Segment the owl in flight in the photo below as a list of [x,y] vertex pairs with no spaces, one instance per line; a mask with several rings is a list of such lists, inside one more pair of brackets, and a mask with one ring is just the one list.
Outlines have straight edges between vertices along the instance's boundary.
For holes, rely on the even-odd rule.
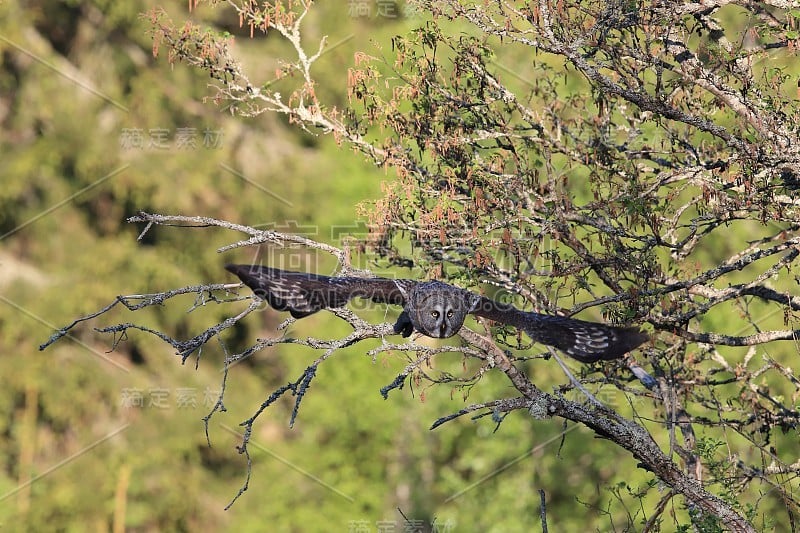
[[467,314],[472,314],[515,327],[525,332],[533,341],[556,347],[575,359],[585,363],[619,358],[647,340],[648,336],[635,328],[616,327],[558,316],[522,311],[510,305],[493,300],[449,284],[437,281],[420,282],[406,279],[334,277],[287,271],[258,265],[226,265],[226,269],[236,275],[260,298],[267,301],[276,310],[289,311],[294,318],[306,317],[322,309],[342,307],[352,298],[359,297],[382,303],[401,305],[403,309],[394,328],[395,333],[408,337],[414,330],[432,338],[446,338],[455,335],[463,325]]

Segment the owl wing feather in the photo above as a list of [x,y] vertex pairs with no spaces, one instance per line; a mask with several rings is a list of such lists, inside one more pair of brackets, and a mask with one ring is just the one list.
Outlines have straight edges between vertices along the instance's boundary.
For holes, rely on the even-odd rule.
[[510,325],[525,332],[533,341],[558,348],[574,359],[586,363],[602,360],[611,360],[619,358],[648,340],[649,336],[635,328],[617,327],[559,316],[554,316],[522,311],[512,306],[481,296],[476,302],[471,313],[498,322]]
[[302,318],[324,309],[341,307],[354,297],[366,298],[381,303],[404,305],[407,293],[416,282],[412,280],[394,280],[383,278],[333,277],[289,271],[258,265],[237,265],[229,264],[224,267],[237,276],[260,298],[266,301],[276,310],[289,311],[294,318]]
[[[334,277],[288,271],[257,265],[229,265],[224,268],[237,276],[260,298],[266,300],[274,309],[290,312],[293,317],[302,318],[324,309],[344,306],[351,299],[357,297],[406,307],[412,290],[431,286],[430,291],[436,291],[432,281],[421,285],[415,280],[378,278]],[[525,332],[533,341],[556,347],[575,359],[585,363],[619,358],[650,338],[636,328],[617,327],[563,317],[523,311],[509,305],[448,285],[458,297],[467,299],[470,313],[515,327]],[[403,310],[395,326],[395,332],[409,337],[414,328],[407,308]]]

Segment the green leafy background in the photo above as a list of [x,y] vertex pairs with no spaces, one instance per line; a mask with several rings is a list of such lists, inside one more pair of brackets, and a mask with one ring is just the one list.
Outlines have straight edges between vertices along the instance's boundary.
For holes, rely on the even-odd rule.
[[[119,309],[74,329],[72,335],[40,353],[37,348],[57,328],[107,305],[119,294],[138,294],[203,283],[234,282],[222,267],[228,261],[298,261],[294,268],[329,273],[331,258],[265,249],[217,253],[217,248],[242,236],[217,228],[156,227],[139,243],[141,227],[124,222],[138,211],[206,216],[293,232],[341,246],[340,229],[364,227],[359,204],[377,200],[392,172],[373,166],[329,138],[305,134],[269,113],[250,119],[235,118],[210,100],[209,79],[184,65],[153,56],[148,21],[139,16],[155,3],[92,0],[11,2],[0,3],[0,370],[0,524],[7,531],[170,530],[377,531],[381,525],[400,531],[408,524],[462,531],[523,531],[539,527],[539,489],[545,490],[551,530],[608,529],[620,521],[645,519],[635,492],[650,482],[631,457],[583,429],[514,412],[499,426],[489,418],[461,419],[429,432],[431,422],[470,403],[514,395],[503,378],[489,374],[472,391],[408,386],[384,400],[379,393],[407,363],[404,354],[366,355],[377,343],[362,343],[342,351],[323,364],[290,430],[291,399],[281,400],[258,419],[252,440],[253,466],[249,489],[228,512],[223,510],[245,481],[246,462],[236,451],[239,427],[274,389],[296,379],[317,354],[299,346],[283,345],[262,352],[231,370],[226,395],[227,411],[211,419],[209,448],[201,421],[220,387],[223,351],[215,341],[183,366],[170,347],[144,332],[131,333],[110,352],[116,338],[94,332],[93,327],[131,321],[186,339],[243,308],[244,303],[208,304],[188,314],[192,296],[134,313]],[[378,14],[378,2],[364,2],[370,13],[359,17],[352,11],[358,2],[322,2],[311,11],[304,27],[309,44],[325,35],[335,45],[315,67],[320,99],[333,105],[346,106],[346,73],[357,50],[385,54],[393,35],[406,33],[421,21],[398,4],[394,15]],[[190,13],[185,2],[165,6],[174,20],[190,19],[231,32],[249,71],[272,72],[289,50],[276,36],[250,38],[229,12],[202,7]],[[234,349],[272,334],[285,316],[267,311],[253,315],[223,339]],[[337,318],[322,312],[291,327],[293,336],[335,337],[348,331]],[[537,362],[524,369],[545,383],[565,380],[554,363]],[[197,147],[181,148],[175,140],[179,128],[195,128]],[[142,129],[146,146],[125,147],[127,131]],[[147,146],[153,128],[167,131],[166,148]],[[455,353],[431,362],[438,368],[462,368]],[[218,148],[203,146],[203,131],[221,135]],[[385,320],[383,309],[364,313],[369,320]],[[642,507],[651,509],[659,495],[650,492]],[[521,68],[530,68],[530,58],[519,57]],[[140,394],[142,406],[129,405]],[[611,405],[627,414],[627,405]]]

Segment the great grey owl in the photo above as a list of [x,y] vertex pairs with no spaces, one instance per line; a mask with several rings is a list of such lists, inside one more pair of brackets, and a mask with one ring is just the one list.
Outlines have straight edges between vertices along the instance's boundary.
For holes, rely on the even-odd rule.
[[287,271],[258,265],[226,265],[226,269],[236,275],[260,298],[267,301],[274,309],[290,312],[293,317],[302,318],[323,309],[341,307],[354,297],[403,306],[403,310],[394,327],[394,332],[407,337],[415,330],[430,337],[443,338],[454,336],[463,324],[468,313],[513,326],[524,331],[533,341],[558,348],[581,362],[616,359],[648,340],[648,336],[635,328],[624,328],[562,317],[522,311],[508,304],[495,301],[449,284],[437,281],[420,282],[406,279],[334,277]]

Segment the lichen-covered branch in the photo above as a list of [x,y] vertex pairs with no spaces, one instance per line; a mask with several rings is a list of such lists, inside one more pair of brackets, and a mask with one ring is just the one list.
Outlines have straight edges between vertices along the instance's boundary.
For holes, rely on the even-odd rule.
[[[475,387],[485,375],[499,373],[516,389],[515,397],[477,403],[439,419],[437,425],[468,413],[487,414],[525,408],[536,417],[558,416],[583,424],[632,454],[671,491],[660,499],[646,529],[679,494],[685,498],[696,527],[715,517],[732,530],[751,530],[737,496],[749,493],[748,505],[762,505],[756,482],[769,480],[790,514],[798,511],[797,478],[775,481],[795,463],[791,445],[774,445],[798,427],[796,360],[800,302],[795,295],[800,274],[800,115],[791,63],[800,47],[800,16],[793,1],[624,2],[539,2],[432,0],[415,2],[430,15],[417,29],[393,40],[391,58],[359,51],[346,75],[347,110],[328,105],[317,96],[313,65],[324,60],[325,40],[316,40],[308,52],[301,36],[311,2],[227,2],[251,34],[272,32],[287,42],[291,51],[275,74],[246,73],[224,37],[192,25],[176,26],[159,13],[152,14],[155,47],[212,75],[214,101],[246,117],[273,111],[312,135],[329,134],[375,164],[394,169],[397,175],[368,213],[373,230],[362,247],[385,261],[490,294],[501,289],[519,307],[567,315],[598,313],[608,322],[648,324],[657,340],[643,351],[647,362],[586,367],[558,391],[598,398],[593,388],[614,387],[619,394],[656,400],[643,419],[660,421],[671,445],[663,451],[642,426],[590,400],[586,405],[541,390],[520,370],[532,347],[512,330],[493,328],[481,335],[464,331],[462,346],[450,349],[389,342],[387,325],[372,326],[346,310],[336,312],[354,331],[339,339],[294,339],[286,335],[258,341],[239,354],[226,354],[228,365],[281,342],[318,352],[305,373],[276,393],[295,395],[294,420],[309,383],[338,349],[369,339],[383,339],[370,353],[404,352],[406,368],[381,390],[385,397],[412,378],[438,386]],[[223,227],[246,235],[219,251],[254,245],[302,245],[334,256],[341,272],[350,270],[347,251],[309,240],[203,218],[139,214],[136,222]],[[424,364],[432,357],[447,357],[450,351],[477,364],[462,376],[433,372]],[[161,337],[182,354],[224,334],[230,323],[184,341]],[[774,468],[750,466],[758,454],[774,463]],[[654,370],[646,388],[630,376],[648,376],[643,367]],[[271,404],[269,397],[247,427]]]

